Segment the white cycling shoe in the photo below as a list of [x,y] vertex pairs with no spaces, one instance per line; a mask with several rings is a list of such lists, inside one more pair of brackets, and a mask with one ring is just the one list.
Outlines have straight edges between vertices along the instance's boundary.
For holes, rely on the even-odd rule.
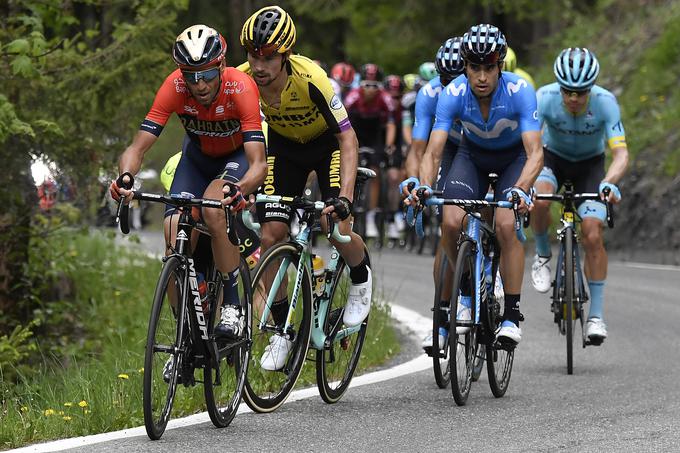
[[[456,320],[462,322],[470,322],[471,318],[470,297],[468,296],[462,296],[457,306],[457,311]],[[456,326],[456,334],[467,334],[470,330],[470,326]],[[467,297],[467,307],[464,301]]]
[[282,369],[286,363],[288,355],[293,346],[293,342],[284,336],[279,334],[275,334],[270,337],[269,341],[269,345],[266,346],[263,354],[260,360],[260,364],[263,369],[269,371],[276,371]]
[[496,338],[498,342],[504,343],[508,343],[516,345],[520,343],[521,339],[522,332],[520,328],[515,324],[511,321],[506,320],[502,322],[500,328],[496,332]]
[[590,343],[594,345],[600,345],[607,337],[607,330],[606,325],[601,318],[591,318],[587,320],[586,329],[586,335],[588,338]]
[[353,327],[359,325],[369,316],[372,293],[372,273],[370,267],[367,267],[368,273],[368,278],[366,282],[358,284],[351,284],[348,298],[343,315],[343,323],[348,327]]
[[551,258],[549,257],[543,257],[536,255],[532,264],[531,275],[532,284],[536,291],[541,293],[545,293],[549,291],[551,286],[551,271],[549,263]]

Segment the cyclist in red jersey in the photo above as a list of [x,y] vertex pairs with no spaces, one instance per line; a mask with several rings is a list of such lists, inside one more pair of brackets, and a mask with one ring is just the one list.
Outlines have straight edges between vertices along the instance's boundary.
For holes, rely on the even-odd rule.
[[369,210],[366,216],[366,237],[378,237],[378,230],[375,223],[375,212],[380,196],[380,180],[383,176],[380,172],[381,163],[386,162],[387,156],[395,151],[396,130],[395,107],[391,96],[383,87],[383,77],[382,70],[375,64],[369,63],[362,66],[360,71],[361,79],[360,86],[350,91],[344,99],[344,103],[352,125],[355,129],[360,146],[372,148],[374,152],[369,161],[369,167],[378,173],[379,177],[371,180],[369,204]]
[[[116,200],[123,196],[130,202],[132,192],[122,188],[123,183],[131,184],[134,176],[140,169],[144,155],[156,141],[173,111],[178,115],[186,131],[182,152],[171,188],[170,193],[190,197],[223,198],[225,194],[232,194],[223,201],[234,211],[243,209],[246,203],[243,195],[253,193],[264,180],[267,170],[264,141],[259,110],[259,92],[253,80],[245,74],[225,64],[226,41],[217,31],[204,25],[194,25],[183,31],[177,38],[173,48],[173,59],[179,67],[166,78],[157,93],[153,105],[132,142],[122,154],[119,161],[119,178],[110,185],[111,194]],[[223,275],[224,285],[221,321],[215,330],[218,335],[237,337],[244,330],[237,287],[239,256],[238,248],[229,242],[226,235],[226,220],[223,210],[206,209],[201,212],[211,234],[213,257],[217,268]],[[164,229],[166,244],[172,244],[171,232],[177,232],[177,216],[172,208],[165,211]]]

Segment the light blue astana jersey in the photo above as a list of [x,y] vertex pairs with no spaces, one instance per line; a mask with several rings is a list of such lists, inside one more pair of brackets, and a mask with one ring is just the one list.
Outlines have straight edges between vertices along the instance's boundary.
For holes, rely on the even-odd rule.
[[[416,98],[415,113],[415,121],[412,134],[413,139],[427,141],[429,137],[432,127],[435,121],[438,98],[445,88],[441,83],[440,77],[438,76],[431,80],[419,90]],[[460,143],[462,127],[459,122],[455,122],[449,132],[449,138],[456,146]]]
[[535,90],[527,81],[512,73],[503,72],[497,87],[492,96],[488,121],[483,121],[478,101],[468,84],[466,77],[462,75],[452,81],[446,88],[439,97],[436,113],[436,119],[433,130],[450,130],[454,121],[459,120],[462,124],[465,137],[478,146],[485,149],[494,149],[511,147],[521,143],[521,133],[531,131],[540,131],[540,125],[538,118]]
[[624,128],[621,121],[619,107],[614,95],[607,90],[596,85],[592,87],[586,107],[582,113],[574,115],[567,110],[563,102],[558,83],[554,83],[542,87],[537,91],[539,120],[544,125],[543,132],[543,142],[547,148],[564,159],[574,162],[585,160],[603,153],[607,143],[612,148],[626,145]]

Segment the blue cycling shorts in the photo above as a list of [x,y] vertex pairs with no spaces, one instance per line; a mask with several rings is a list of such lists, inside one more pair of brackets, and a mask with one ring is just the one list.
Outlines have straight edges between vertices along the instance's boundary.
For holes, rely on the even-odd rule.
[[[182,154],[176,169],[169,194],[177,194],[184,192],[189,193],[196,197],[202,197],[209,184],[216,179],[237,183],[244,175],[249,167],[243,146],[226,156],[216,158],[204,154],[186,135],[182,147]],[[172,214],[176,208],[168,206],[165,212],[166,217]]]
[[445,198],[474,199],[485,199],[489,186],[489,173],[496,173],[498,178],[494,197],[496,201],[506,200],[506,194],[516,183],[520,176],[526,161],[526,154],[522,142],[507,148],[489,150],[479,147],[463,137],[459,146],[451,168],[444,180],[443,190]]

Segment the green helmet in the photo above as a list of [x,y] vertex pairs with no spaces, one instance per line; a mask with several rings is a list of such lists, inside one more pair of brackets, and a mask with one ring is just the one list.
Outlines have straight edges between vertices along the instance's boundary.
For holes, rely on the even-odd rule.
[[423,62],[419,67],[419,74],[424,81],[429,81],[438,75],[434,62]]
[[517,67],[517,59],[515,54],[513,50],[509,47],[508,46],[504,62],[504,71],[513,72],[514,72]]

